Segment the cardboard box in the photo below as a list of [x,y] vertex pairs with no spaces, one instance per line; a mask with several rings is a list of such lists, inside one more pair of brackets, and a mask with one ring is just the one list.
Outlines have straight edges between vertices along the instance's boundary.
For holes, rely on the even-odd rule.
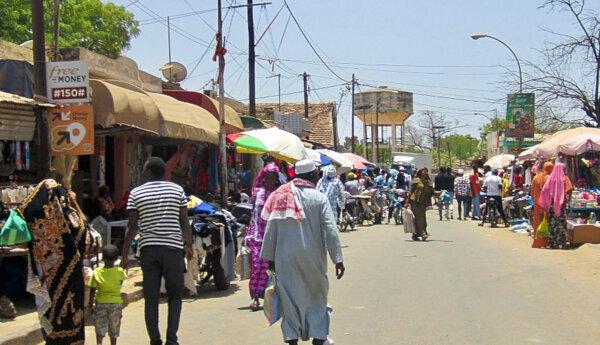
[[571,243],[576,244],[582,244],[587,243],[600,244],[600,226],[591,224],[581,224],[579,225],[575,225],[572,230],[573,231],[573,235]]

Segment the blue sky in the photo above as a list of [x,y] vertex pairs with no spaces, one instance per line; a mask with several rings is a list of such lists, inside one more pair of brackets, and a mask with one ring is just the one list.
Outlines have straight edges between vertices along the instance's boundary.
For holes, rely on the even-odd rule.
[[[473,114],[479,112],[492,116],[496,108],[501,116],[505,113],[505,93],[516,91],[505,81],[516,81],[516,63],[506,48],[489,39],[474,41],[468,36],[476,32],[488,33],[500,38],[512,46],[521,60],[538,61],[545,41],[554,39],[544,28],[566,33],[577,33],[572,20],[567,14],[551,13],[538,7],[543,0],[456,0],[452,1],[430,0],[416,1],[396,0],[359,1],[355,0],[288,0],[289,5],[311,40],[336,74],[349,81],[353,72],[361,83],[371,85],[384,85],[414,92],[415,118],[423,109],[436,111],[450,119],[457,119],[466,126],[460,133],[477,134],[480,126],[488,121],[485,117]],[[140,36],[131,42],[131,47],[125,54],[135,60],[141,68],[159,76],[159,67],[168,61],[166,21],[160,17],[173,16],[172,60],[181,62],[192,72],[189,79],[183,82],[183,87],[190,90],[202,90],[215,76],[216,64],[211,60],[214,45],[207,49],[213,38],[216,25],[216,1],[194,0],[114,0],[125,6],[142,22]],[[305,71],[311,75],[310,100],[331,99],[339,100],[343,82],[320,63],[292,20],[288,25],[289,12],[283,9],[257,47],[258,62],[256,83],[258,102],[277,102],[277,78],[266,78],[273,74],[282,73],[282,84],[283,101],[302,102],[302,79],[299,75]],[[224,28],[228,49],[225,85],[228,95],[244,101],[248,98],[246,9],[225,10]],[[255,8],[256,40],[264,32],[266,27],[283,6],[283,0],[271,0],[271,5]],[[350,134],[350,98],[347,94],[342,100],[338,122],[341,138]],[[246,3],[244,0],[223,0],[224,6]],[[357,120],[356,133],[362,133]]]

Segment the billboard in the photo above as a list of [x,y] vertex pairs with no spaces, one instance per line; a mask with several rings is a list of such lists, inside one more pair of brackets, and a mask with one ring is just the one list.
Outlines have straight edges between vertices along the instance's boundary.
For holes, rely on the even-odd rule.
[[48,117],[51,146],[51,156],[64,155],[69,155],[73,156],[82,155],[90,155],[94,153],[94,126],[93,109],[91,105],[78,105],[74,106],[66,106],[54,108],[48,111]]
[[47,62],[46,69],[47,91],[48,100],[52,103],[58,104],[79,103],[86,103],[90,101],[89,94],[89,67],[87,62],[83,61],[59,61],[55,62]]
[[505,133],[504,132],[505,137],[520,138],[530,138],[534,137],[535,125],[535,93],[514,93],[516,94],[508,94],[506,119],[507,123]]

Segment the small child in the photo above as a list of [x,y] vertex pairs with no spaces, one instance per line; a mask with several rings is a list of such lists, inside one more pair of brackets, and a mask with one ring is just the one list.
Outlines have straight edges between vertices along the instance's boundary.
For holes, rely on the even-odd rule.
[[[114,263],[118,259],[119,251],[117,247],[113,245],[106,245],[102,251],[104,267],[99,267],[94,270],[89,284],[92,289],[91,294],[90,303],[95,319],[95,325],[97,344],[101,345],[106,334],[108,332],[111,345],[116,345],[119,334],[122,315],[123,300],[121,296],[121,289],[123,282],[127,277],[125,271],[120,267],[115,267]],[[96,303],[94,307],[94,295]]]

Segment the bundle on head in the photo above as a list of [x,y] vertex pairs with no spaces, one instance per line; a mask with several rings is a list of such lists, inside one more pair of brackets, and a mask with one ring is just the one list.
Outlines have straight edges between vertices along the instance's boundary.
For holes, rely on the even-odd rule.
[[62,155],[52,158],[52,167],[56,175],[57,182],[61,183],[65,189],[70,190],[72,185],[72,181],[73,173],[75,166],[77,157],[71,156]]

